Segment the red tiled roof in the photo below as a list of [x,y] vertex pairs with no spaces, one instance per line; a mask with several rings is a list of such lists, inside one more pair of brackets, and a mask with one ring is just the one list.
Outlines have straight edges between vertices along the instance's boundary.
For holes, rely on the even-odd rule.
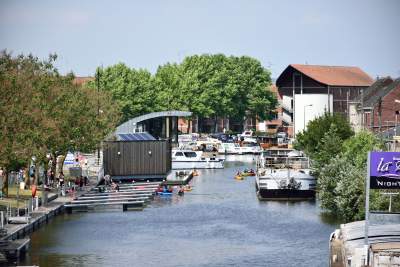
[[307,76],[323,84],[334,86],[370,86],[374,82],[372,78],[358,67],[338,66],[331,66],[311,65],[295,64],[291,64],[290,66]]
[[73,83],[77,85],[81,85],[89,81],[93,81],[94,79],[94,77],[75,77],[73,81]]

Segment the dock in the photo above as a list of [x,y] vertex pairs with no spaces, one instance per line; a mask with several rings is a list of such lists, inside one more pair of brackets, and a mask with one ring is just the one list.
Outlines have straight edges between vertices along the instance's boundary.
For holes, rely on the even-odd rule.
[[118,190],[103,192],[107,187],[97,186],[90,191],[75,198],[71,201],[65,204],[64,206],[67,212],[70,213],[74,211],[87,211],[94,210],[97,208],[122,207],[122,211],[137,210],[141,210],[145,208],[146,204],[150,202],[155,194],[157,189],[161,184],[161,182],[137,182],[130,184],[118,184],[119,188]]
[[365,221],[358,221],[340,225],[340,229],[336,229],[334,233],[331,234],[329,245],[330,251],[330,258],[329,262],[331,267],[349,267],[380,266],[400,266],[400,219],[400,214],[393,214],[391,215],[398,218],[394,221],[382,223],[373,222],[370,224],[368,233],[369,245],[365,246],[364,242],[365,228]]
[[172,173],[168,176],[167,177],[166,181],[163,182],[163,185],[174,186],[186,185],[193,179],[194,175],[194,171],[190,170],[182,170],[178,171],[172,171]]

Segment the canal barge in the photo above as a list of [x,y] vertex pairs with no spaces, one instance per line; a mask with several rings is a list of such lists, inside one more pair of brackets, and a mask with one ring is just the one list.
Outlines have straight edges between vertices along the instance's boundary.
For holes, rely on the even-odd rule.
[[217,156],[208,157],[204,156],[203,151],[181,150],[172,150],[172,169],[216,169],[220,169],[224,168],[224,160],[216,157]]
[[309,165],[309,159],[300,152],[289,149],[270,149],[262,153],[257,164],[256,180],[255,184],[257,196],[261,200],[305,200],[315,198],[316,179],[311,175]]

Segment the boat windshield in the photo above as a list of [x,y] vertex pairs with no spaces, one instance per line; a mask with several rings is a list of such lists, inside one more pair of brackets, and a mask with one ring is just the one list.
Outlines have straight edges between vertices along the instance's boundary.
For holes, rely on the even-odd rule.
[[302,169],[308,169],[309,167],[309,162],[308,158],[304,157],[298,157],[294,158],[288,157],[265,157],[264,160],[264,166],[268,168],[281,168]]
[[193,158],[197,157],[197,154],[194,152],[184,152],[184,155],[188,158]]
[[242,146],[245,147],[256,147],[259,145],[256,143],[250,142],[248,143],[243,143]]

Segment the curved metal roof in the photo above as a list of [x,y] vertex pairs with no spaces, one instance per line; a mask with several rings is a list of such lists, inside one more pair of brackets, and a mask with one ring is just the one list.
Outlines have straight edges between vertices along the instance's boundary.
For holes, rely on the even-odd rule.
[[115,133],[119,134],[120,133],[132,133],[136,127],[137,123],[154,118],[163,117],[187,117],[192,115],[192,112],[184,111],[179,111],[174,110],[170,111],[166,111],[158,112],[151,113],[136,117],[122,124],[117,127]]

